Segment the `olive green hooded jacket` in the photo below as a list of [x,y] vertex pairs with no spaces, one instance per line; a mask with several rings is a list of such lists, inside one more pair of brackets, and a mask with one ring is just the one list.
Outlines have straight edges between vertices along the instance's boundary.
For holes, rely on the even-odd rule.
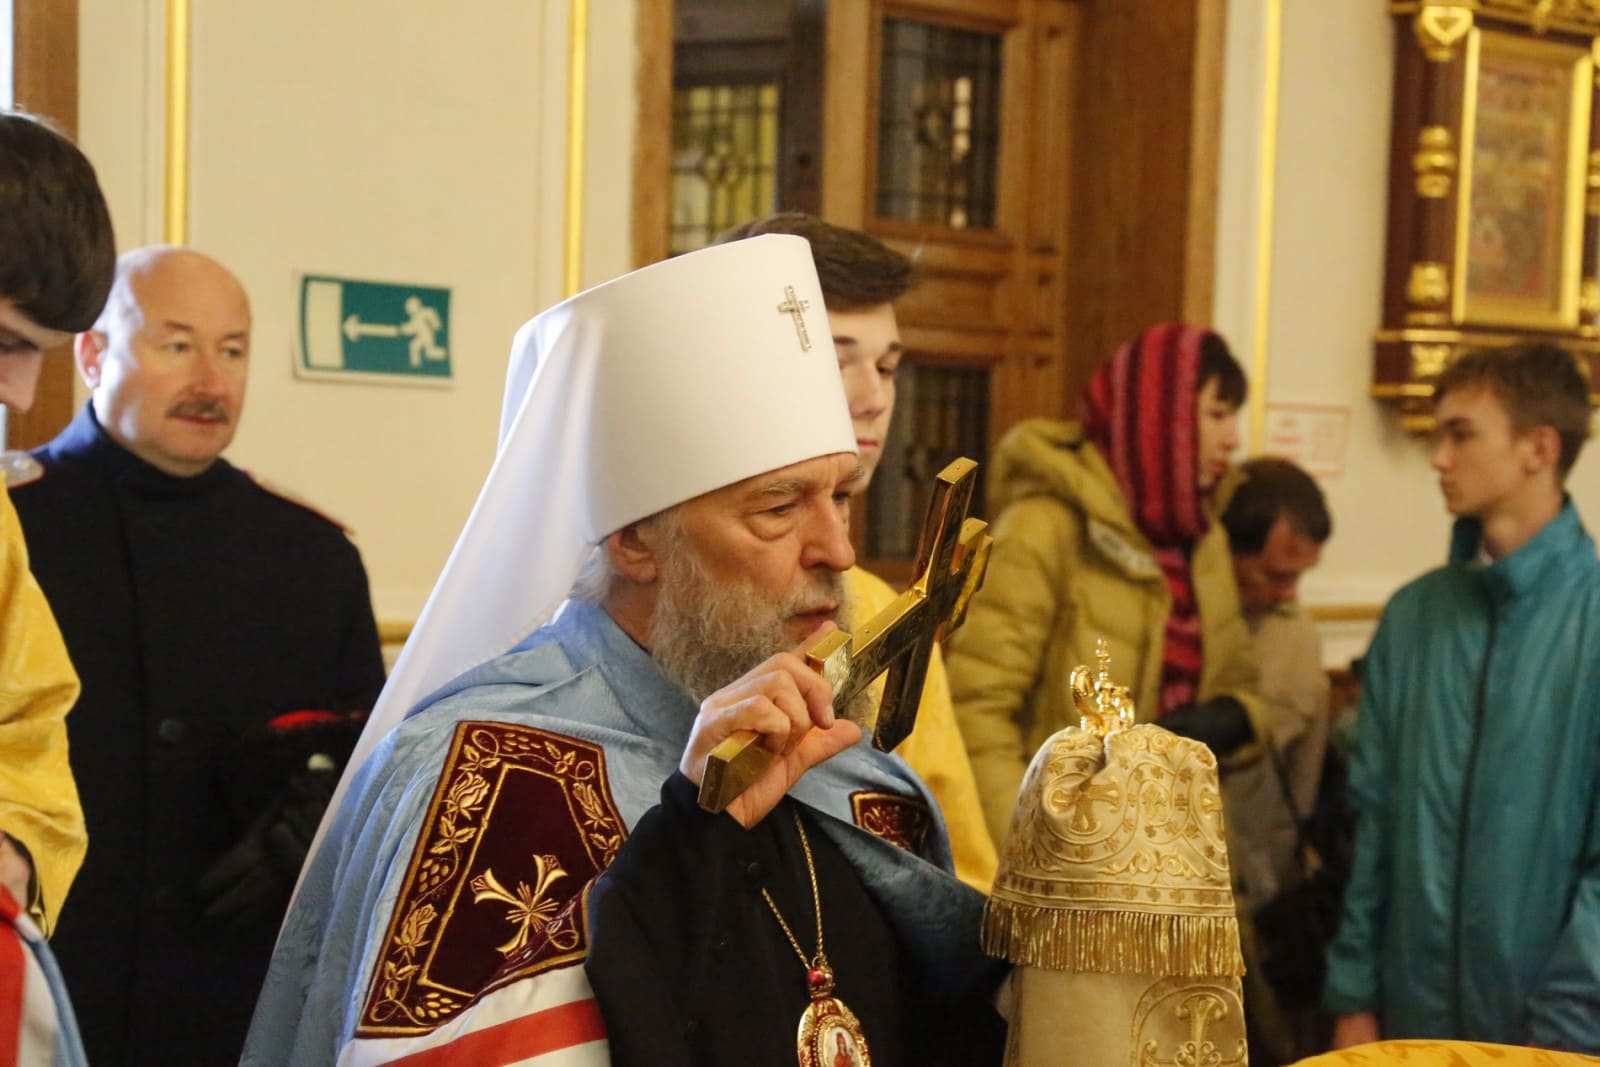
[[[1128,686],[1142,722],[1158,714],[1164,632],[1172,596],[1150,544],[1134,524],[1112,471],[1076,422],[1035,419],[1018,424],[1002,439],[993,456],[988,490],[994,546],[984,586],[973,599],[965,625],[953,635],[946,657],[957,719],[971,759],[990,832],[998,845],[1006,838],[1019,783],[1034,752],[1054,731],[1079,721],[1067,682],[1079,664],[1094,666],[1097,638],[1108,641],[1113,681]],[[1201,621],[1204,659],[1196,701],[1231,695],[1244,705],[1262,737],[1263,709],[1257,690],[1257,668],[1250,635],[1241,613],[1225,531],[1215,521],[1194,548],[1190,567]],[[1229,761],[1255,757],[1252,745]]]

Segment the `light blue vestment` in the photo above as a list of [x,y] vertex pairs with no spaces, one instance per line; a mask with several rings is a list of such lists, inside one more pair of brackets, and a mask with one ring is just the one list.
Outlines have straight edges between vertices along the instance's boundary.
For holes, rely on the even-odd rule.
[[[332,1064],[354,1031],[370,977],[456,728],[463,720],[502,721],[548,730],[602,746],[611,798],[629,828],[659,800],[660,787],[676,769],[697,712],[696,704],[663,676],[652,660],[599,609],[591,604],[571,602],[557,618],[507,654],[466,673],[421,703],[361,767],[320,848],[312,858],[278,943],[241,1064]],[[954,991],[972,987],[994,972],[977,947],[983,897],[954,878],[948,840],[936,803],[901,758],[879,752],[866,740],[809,772],[790,795],[826,817],[820,821],[894,924],[907,954],[917,961],[931,988]],[[850,795],[863,790],[921,798],[934,816],[922,859],[854,826]]]

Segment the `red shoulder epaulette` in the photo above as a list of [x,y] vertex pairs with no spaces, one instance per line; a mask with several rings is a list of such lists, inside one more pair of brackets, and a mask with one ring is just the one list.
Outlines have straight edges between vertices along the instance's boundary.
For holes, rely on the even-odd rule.
[[270,494],[298,506],[337,527],[348,536],[353,537],[355,532],[344,523],[328,514],[301,497],[269,481],[249,470],[237,468],[258,487]]

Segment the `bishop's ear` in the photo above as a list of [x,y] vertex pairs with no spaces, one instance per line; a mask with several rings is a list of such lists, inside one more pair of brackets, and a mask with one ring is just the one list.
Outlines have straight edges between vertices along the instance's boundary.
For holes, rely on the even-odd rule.
[[647,585],[656,582],[661,572],[661,538],[648,519],[627,525],[611,534],[602,542],[615,571],[624,578],[636,584]]

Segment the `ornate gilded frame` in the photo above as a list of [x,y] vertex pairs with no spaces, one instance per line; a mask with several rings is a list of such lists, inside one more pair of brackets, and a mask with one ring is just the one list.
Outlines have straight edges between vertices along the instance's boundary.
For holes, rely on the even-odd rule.
[[1558,342],[1575,352],[1588,372],[1600,369],[1600,114],[1595,101],[1595,67],[1600,55],[1600,0],[1391,0],[1397,43],[1383,324],[1375,338],[1374,396],[1398,403],[1405,426],[1416,433],[1431,430],[1432,380],[1461,350],[1534,336]]

